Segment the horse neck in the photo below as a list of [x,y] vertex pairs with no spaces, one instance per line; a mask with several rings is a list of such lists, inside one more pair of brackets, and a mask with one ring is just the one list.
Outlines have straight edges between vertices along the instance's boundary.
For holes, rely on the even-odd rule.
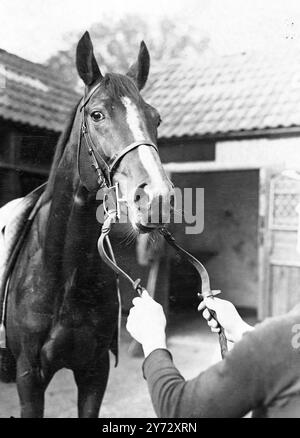
[[45,239],[45,260],[50,262],[54,269],[61,270],[63,265],[68,271],[76,269],[82,262],[84,257],[86,259],[94,253],[96,246],[96,240],[99,234],[99,225],[96,219],[96,199],[95,194],[90,194],[81,184],[77,168],[77,150],[79,131],[79,123],[75,121],[73,130],[57,169],[55,171],[51,206],[47,223]]

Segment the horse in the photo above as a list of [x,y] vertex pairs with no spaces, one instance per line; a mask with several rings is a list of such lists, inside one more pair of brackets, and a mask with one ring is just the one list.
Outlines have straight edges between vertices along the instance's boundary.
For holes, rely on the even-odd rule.
[[[121,195],[125,199],[129,214],[129,224],[135,235],[155,232],[161,225],[162,214],[157,215],[161,220],[151,223],[149,213],[151,209],[169,210],[173,187],[164,170],[157,149],[157,129],[161,120],[158,111],[144,100],[140,93],[147,81],[150,64],[150,56],[145,43],[141,42],[137,60],[126,74],[112,73],[102,74],[96,60],[90,35],[87,31],[78,42],[76,54],[77,71],[84,83],[85,97],[75,107],[57,145],[42,202],[19,254],[10,279],[6,315],[7,344],[16,364],[16,382],[20,402],[22,418],[40,418],[44,416],[44,399],[47,386],[56,372],[63,368],[72,370],[78,390],[78,417],[83,418],[96,418],[99,414],[109,375],[109,351],[117,353],[118,314],[120,305],[117,290],[115,274],[101,260],[97,251],[97,241],[101,226],[95,217],[99,202],[96,197],[101,180],[109,178],[112,185],[117,184]],[[115,158],[114,173],[107,175],[106,170]],[[88,132],[89,142],[82,137],[83,121]],[[140,209],[139,201],[143,196],[147,208]]]

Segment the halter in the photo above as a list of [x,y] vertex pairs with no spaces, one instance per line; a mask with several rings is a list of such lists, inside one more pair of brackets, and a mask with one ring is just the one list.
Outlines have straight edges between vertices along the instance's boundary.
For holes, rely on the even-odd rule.
[[[106,190],[106,195],[108,190],[115,190],[116,195],[115,206],[107,208],[106,203],[106,198],[103,199],[105,215],[104,221],[98,241],[98,251],[101,258],[116,274],[124,277],[131,285],[136,293],[141,296],[145,289],[141,285],[141,279],[135,280],[129,275],[117,264],[109,237],[109,234],[113,223],[119,219],[119,197],[118,184],[113,185],[113,175],[124,156],[133,150],[143,145],[154,148],[158,152],[157,146],[153,143],[148,141],[137,141],[132,143],[116,154],[107,161],[97,150],[90,135],[85,108],[93,95],[101,85],[101,81],[91,89],[84,98],[79,111],[83,113],[78,149],[78,157],[83,142],[86,146],[91,160],[91,166],[97,174],[98,189],[102,188]],[[220,290],[211,290],[209,276],[207,271],[201,262],[177,244],[174,238],[166,228],[163,227],[158,230],[170,246],[171,246],[184,258],[192,264],[197,271],[201,280],[201,291],[197,296],[202,300],[203,298],[212,297],[220,293]],[[222,358],[227,353],[227,342],[224,330],[219,324],[220,329],[219,336],[219,340]],[[212,317],[217,321],[216,312],[209,310]],[[78,158],[78,170],[80,176],[80,167]]]

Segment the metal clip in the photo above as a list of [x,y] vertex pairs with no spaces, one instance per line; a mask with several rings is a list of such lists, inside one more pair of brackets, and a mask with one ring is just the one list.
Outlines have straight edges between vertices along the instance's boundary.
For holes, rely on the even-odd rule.
[[204,301],[202,300],[204,299],[212,297],[212,298],[220,294],[221,292],[221,290],[211,290],[209,293],[205,294],[201,293],[197,293],[198,299],[199,297],[200,302]]
[[[116,219],[120,219],[120,204],[119,199],[120,201],[119,192],[119,185],[117,182],[114,186],[108,187],[107,186],[103,189],[105,189],[103,201],[103,207],[106,214],[109,215],[113,210],[116,214]],[[114,193],[114,201],[113,199],[114,204],[110,206],[109,203],[113,200],[109,198],[109,194],[112,194],[110,193]]]
[[87,132],[87,129],[85,125],[85,123],[83,123],[82,126],[82,133],[84,136]]

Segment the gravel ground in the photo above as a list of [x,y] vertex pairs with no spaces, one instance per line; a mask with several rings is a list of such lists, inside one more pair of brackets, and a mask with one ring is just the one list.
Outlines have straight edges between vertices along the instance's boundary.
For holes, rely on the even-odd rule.
[[[146,383],[142,376],[141,367],[143,361],[142,357],[133,357],[127,352],[131,340],[123,324],[121,335],[121,341],[120,362],[117,368],[113,368],[113,357],[108,385],[100,413],[101,418],[126,418],[155,417],[148,393]],[[192,378],[204,369],[220,360],[220,355],[217,337],[209,331],[203,320],[202,320],[196,312],[172,316],[168,332],[168,345],[172,353],[175,363],[185,378]],[[71,371],[61,370],[56,375],[49,386],[46,395],[46,403],[45,416],[51,418],[73,418],[77,416],[76,407],[76,389]],[[19,417],[19,404],[15,384],[6,384],[0,383],[0,418],[6,418],[11,416]]]

